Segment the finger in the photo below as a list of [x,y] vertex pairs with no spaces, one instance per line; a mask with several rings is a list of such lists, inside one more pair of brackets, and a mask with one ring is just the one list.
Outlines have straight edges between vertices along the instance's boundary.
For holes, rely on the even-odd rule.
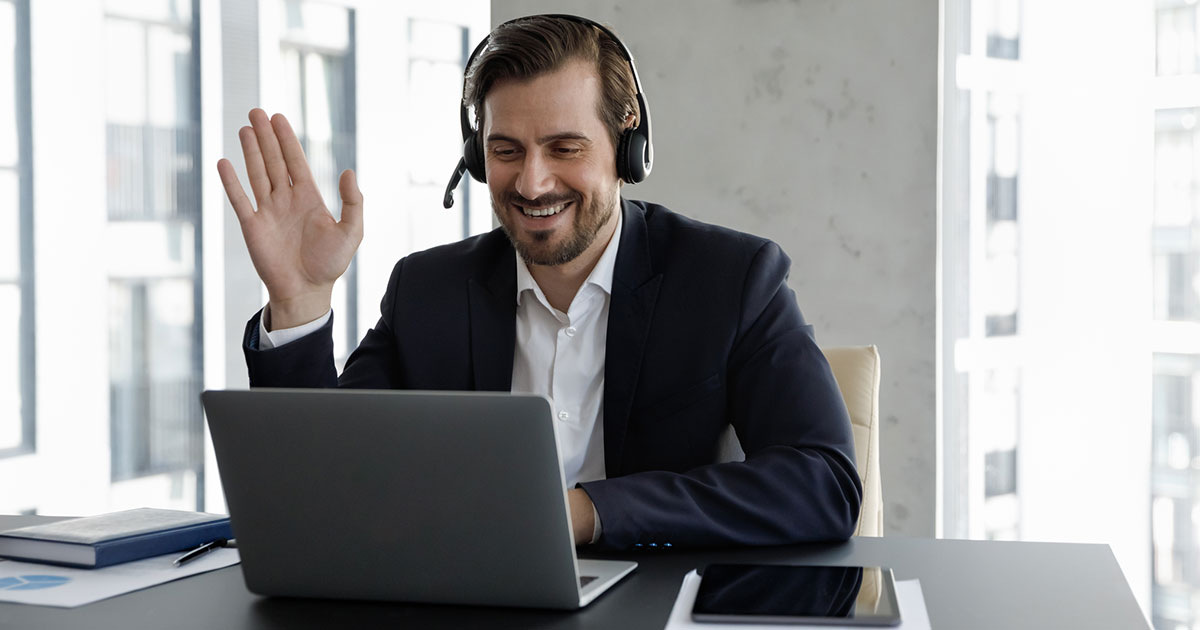
[[265,112],[259,108],[255,108],[250,111],[249,117],[256,135],[266,168],[266,172],[271,184],[272,190],[284,189],[290,187],[291,183],[289,178],[286,164],[283,158],[282,151],[272,125]]
[[357,185],[356,176],[353,170],[347,169],[341,173],[339,180],[339,192],[343,203],[340,223],[347,229],[361,238],[363,225],[363,197]]
[[240,222],[245,222],[254,215],[254,208],[245,194],[233,166],[229,160],[223,158],[217,162],[217,169],[229,200]]
[[255,132],[250,126],[244,126],[239,131],[239,139],[241,143],[249,182],[252,191],[260,205],[270,197],[271,185]]
[[277,114],[271,118],[274,130],[280,144],[283,156],[293,185],[312,182],[313,177],[305,156],[302,145],[286,118],[283,114]]

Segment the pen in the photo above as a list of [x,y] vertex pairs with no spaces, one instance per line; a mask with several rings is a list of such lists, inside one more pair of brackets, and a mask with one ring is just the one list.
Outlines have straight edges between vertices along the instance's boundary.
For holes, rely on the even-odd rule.
[[205,543],[181,556],[173,562],[174,567],[178,567],[195,559],[202,556],[215,549],[225,547],[229,542],[225,539],[218,539]]

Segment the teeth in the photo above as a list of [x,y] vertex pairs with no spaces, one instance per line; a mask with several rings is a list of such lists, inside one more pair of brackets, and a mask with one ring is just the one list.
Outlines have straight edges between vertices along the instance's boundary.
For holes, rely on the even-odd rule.
[[538,209],[520,208],[526,216],[539,217],[551,216],[560,212],[565,208],[566,204],[558,205],[542,209]]

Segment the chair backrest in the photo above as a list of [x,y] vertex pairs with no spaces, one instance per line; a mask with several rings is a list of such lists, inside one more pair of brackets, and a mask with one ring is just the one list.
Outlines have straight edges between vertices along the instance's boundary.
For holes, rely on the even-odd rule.
[[872,345],[859,347],[839,347],[823,349],[845,401],[851,420],[858,471],[863,487],[863,496],[860,519],[854,535],[862,536],[883,536],[883,509],[879,455],[879,412],[880,358],[876,347]]
[[[879,412],[878,395],[880,383],[880,358],[876,347],[872,345],[859,347],[838,347],[822,349],[836,379],[850,415],[858,473],[863,486],[863,495],[859,521],[854,534],[860,536],[883,536],[883,508],[879,459]],[[744,460],[744,453],[733,430],[730,426],[720,440],[716,461],[720,462]]]

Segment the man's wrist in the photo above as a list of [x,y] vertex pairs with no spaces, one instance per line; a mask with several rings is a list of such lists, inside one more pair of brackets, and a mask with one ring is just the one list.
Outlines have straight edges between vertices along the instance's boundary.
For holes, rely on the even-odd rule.
[[266,324],[270,317],[270,308],[269,304],[263,308],[261,317],[259,322],[257,347],[252,349],[263,350],[269,350],[279,347],[308,335],[324,327],[332,316],[332,310],[327,311],[324,315],[310,322],[292,328],[278,328],[268,331]]
[[331,309],[331,292],[319,291],[314,293],[286,299],[271,298],[264,312],[264,327],[269,331],[292,328],[308,323],[320,318]]
[[568,491],[573,539],[577,545],[590,544],[595,534],[595,511],[589,495],[582,489],[576,488]]

